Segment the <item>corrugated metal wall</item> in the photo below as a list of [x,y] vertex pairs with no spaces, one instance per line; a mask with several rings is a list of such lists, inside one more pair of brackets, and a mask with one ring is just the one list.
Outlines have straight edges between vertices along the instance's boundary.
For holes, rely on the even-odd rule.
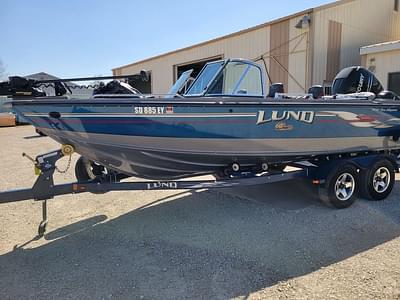
[[328,37],[327,60],[326,75],[325,80],[332,81],[340,69],[341,46],[342,32],[342,24],[338,22],[330,20],[328,28]]
[[[237,57],[251,59],[258,57],[262,54],[266,54],[266,65],[270,67],[270,71],[273,82],[282,81],[289,92],[304,92],[312,84],[321,84],[332,79],[337,70],[348,66],[361,64],[359,48],[370,44],[400,39],[400,13],[394,11],[394,0],[343,0],[339,6],[335,3],[307,12],[311,18],[311,31],[307,28],[299,29],[294,27],[303,15],[297,15],[277,23],[195,46],[136,64],[115,69],[114,74],[129,74],[136,73],[143,69],[152,70],[152,79],[153,93],[166,93],[173,83],[175,66],[220,55],[225,58]],[[279,64],[270,58],[270,48]],[[340,51],[336,50],[340,45]],[[283,71],[287,68],[288,72]]]
[[386,90],[388,87],[388,74],[394,72],[400,72],[400,50],[395,51],[389,51],[364,55],[367,69],[371,67],[377,77]]
[[283,83],[285,91],[289,90],[288,89],[288,81],[289,59],[289,20],[277,23],[270,26],[270,56],[269,67],[271,79],[274,83]]
[[308,57],[310,48],[309,49],[310,36],[308,27],[301,29],[296,28],[296,26],[301,17],[291,19],[289,23],[289,63],[288,86],[288,91],[292,93],[302,93],[306,92],[308,84],[307,82],[307,78],[309,70],[309,61]]
[[345,2],[341,5],[320,9],[315,9],[313,18],[315,23],[313,57],[313,84],[321,84],[324,80],[328,80],[327,75],[327,70],[329,42],[329,24],[331,20],[342,24],[341,48],[340,57],[340,68],[361,64],[361,59],[359,53],[359,48],[368,45],[393,40],[400,39],[400,14],[394,11],[394,4],[393,0],[357,0]]
[[[270,31],[268,25],[266,27],[229,38],[213,42],[208,43],[204,45],[164,56],[132,66],[128,66],[118,70],[115,74],[119,73],[126,74],[133,74],[139,72],[141,69],[152,70],[153,93],[159,94],[166,93],[173,83],[174,67],[177,65],[219,55],[228,58],[255,58],[266,52],[269,48],[270,40]],[[270,63],[267,58],[267,65]]]

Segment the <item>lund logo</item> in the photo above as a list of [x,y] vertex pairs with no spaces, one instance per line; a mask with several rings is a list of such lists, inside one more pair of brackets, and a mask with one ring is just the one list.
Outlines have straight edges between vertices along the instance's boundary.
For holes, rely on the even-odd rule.
[[297,121],[306,123],[310,124],[313,123],[315,114],[313,111],[280,111],[282,112],[276,111],[272,111],[267,117],[265,111],[258,111],[257,125],[275,121],[289,120],[293,119]]
[[148,190],[159,189],[177,189],[178,187],[176,182],[152,182],[147,184],[147,188]]

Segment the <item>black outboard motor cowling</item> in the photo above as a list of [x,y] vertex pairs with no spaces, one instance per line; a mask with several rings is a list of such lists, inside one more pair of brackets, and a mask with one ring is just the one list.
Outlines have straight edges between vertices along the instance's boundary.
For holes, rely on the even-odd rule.
[[332,95],[343,94],[347,94],[367,92],[371,92],[377,95],[384,89],[381,84],[372,72],[362,67],[358,66],[342,69],[336,76],[333,82],[332,89]]

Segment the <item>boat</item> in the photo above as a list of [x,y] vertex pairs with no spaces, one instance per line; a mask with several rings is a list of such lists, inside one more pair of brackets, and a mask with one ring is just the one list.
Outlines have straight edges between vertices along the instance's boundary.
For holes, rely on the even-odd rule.
[[[191,71],[184,72],[166,96],[144,95],[132,89],[122,93],[108,93],[104,88],[89,99],[73,99],[59,93],[55,96],[45,96],[39,92],[35,97],[22,93],[9,104],[16,113],[25,118],[38,130],[63,145],[69,145],[82,156],[76,170],[78,179],[92,178],[105,172],[115,172],[122,175],[153,179],[173,179],[208,174],[223,177],[239,172],[263,171],[283,168],[290,163],[324,156],[385,151],[398,151],[400,147],[400,103],[394,94],[382,93],[382,86],[372,73],[360,67],[347,68],[340,72],[335,79],[332,90],[334,95],[314,98],[312,94],[296,95],[277,93],[271,96],[266,90],[263,68],[255,62],[241,59],[227,59],[219,61],[207,63],[197,77],[189,84]],[[88,171],[88,161],[92,174]],[[183,86],[187,90],[181,93]]]

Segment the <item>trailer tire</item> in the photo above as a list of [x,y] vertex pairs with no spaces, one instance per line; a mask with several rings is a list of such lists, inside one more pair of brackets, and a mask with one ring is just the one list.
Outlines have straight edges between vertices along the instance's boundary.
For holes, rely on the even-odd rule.
[[78,181],[87,181],[92,180],[95,178],[91,178],[88,173],[87,169],[87,165],[88,161],[87,159],[81,156],[77,161],[75,165],[75,176]]
[[319,186],[319,196],[322,202],[330,206],[332,206],[338,209],[348,208],[354,203],[357,198],[358,192],[359,178],[359,174],[357,168],[353,164],[347,163],[342,163],[331,170],[328,175],[323,185]]
[[363,197],[369,200],[376,201],[380,201],[386,199],[390,194],[392,192],[395,181],[395,172],[394,167],[392,162],[385,158],[376,161],[371,167],[367,169],[362,172],[361,181],[361,193]]

